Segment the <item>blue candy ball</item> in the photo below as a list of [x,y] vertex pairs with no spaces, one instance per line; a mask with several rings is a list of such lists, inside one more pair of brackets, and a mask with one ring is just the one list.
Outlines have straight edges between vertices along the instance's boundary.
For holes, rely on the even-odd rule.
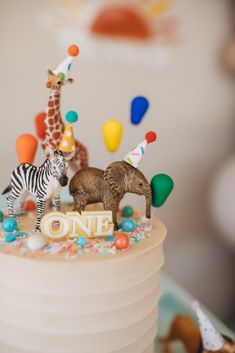
[[131,232],[135,230],[135,222],[131,219],[127,219],[125,220],[121,223],[121,227],[123,231],[127,232]]
[[17,224],[16,220],[11,218],[8,218],[4,220],[2,224],[2,228],[5,232],[9,233],[12,232],[17,229]]
[[8,233],[5,237],[5,242],[10,243],[16,240],[17,236],[15,233]]
[[88,244],[88,242],[85,236],[79,236],[76,240],[76,245],[80,247],[83,247]]
[[74,111],[69,111],[68,113],[67,111],[66,117],[66,121],[70,123],[75,123],[78,119],[78,114]]

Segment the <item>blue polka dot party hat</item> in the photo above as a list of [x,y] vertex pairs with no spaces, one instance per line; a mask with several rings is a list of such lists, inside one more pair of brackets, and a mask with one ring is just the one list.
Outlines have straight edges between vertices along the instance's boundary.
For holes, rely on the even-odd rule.
[[71,69],[72,62],[74,57],[78,56],[79,52],[79,48],[75,45],[71,45],[68,49],[68,57],[57,66],[56,69],[53,70],[53,73],[59,77],[60,77],[61,80],[65,80],[68,79]]
[[203,312],[200,307],[199,303],[195,300],[191,303],[191,307],[195,312],[196,313],[202,338],[203,348],[209,351],[217,351],[223,348],[224,344],[224,342],[223,338],[220,333],[216,330],[210,321]]
[[154,142],[156,139],[156,133],[151,131],[145,134],[145,140],[143,141],[134,148],[125,156],[124,161],[128,163],[134,167],[135,168],[139,168],[139,166],[145,152],[145,151],[147,144]]

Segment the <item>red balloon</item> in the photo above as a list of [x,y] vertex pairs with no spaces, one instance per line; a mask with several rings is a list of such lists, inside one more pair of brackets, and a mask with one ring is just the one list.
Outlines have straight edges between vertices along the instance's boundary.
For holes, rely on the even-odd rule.
[[117,232],[115,233],[114,244],[118,250],[120,250],[128,248],[129,244],[129,237],[126,233],[122,232]]
[[46,113],[44,112],[40,112],[42,113],[37,114],[35,118],[35,121],[36,133],[39,138],[43,140],[45,138],[46,130],[45,120],[46,118]]

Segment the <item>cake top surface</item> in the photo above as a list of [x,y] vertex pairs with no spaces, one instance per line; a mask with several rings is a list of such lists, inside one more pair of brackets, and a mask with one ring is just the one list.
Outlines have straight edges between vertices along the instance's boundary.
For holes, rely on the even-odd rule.
[[[28,245],[29,240],[34,233],[33,227],[35,219],[35,212],[29,212],[17,218],[17,223],[20,230],[9,234],[17,234],[15,240],[11,241],[7,240],[6,235],[2,229],[0,233],[0,256],[14,256],[22,258],[43,261],[91,261],[110,260],[129,256],[138,255],[155,246],[161,245],[166,235],[166,228],[157,216],[151,221],[147,219],[138,211],[134,211],[133,218],[123,218],[120,213],[118,218],[121,223],[124,220],[135,222],[135,229],[129,232],[115,231],[113,235],[108,237],[87,238],[83,237],[72,238],[63,238],[56,241],[49,238],[44,238],[45,242],[41,245],[39,249],[31,249]],[[69,207],[63,205],[63,211],[68,210]],[[129,242],[122,247],[121,245],[127,241]],[[116,242],[117,237],[119,242]]]

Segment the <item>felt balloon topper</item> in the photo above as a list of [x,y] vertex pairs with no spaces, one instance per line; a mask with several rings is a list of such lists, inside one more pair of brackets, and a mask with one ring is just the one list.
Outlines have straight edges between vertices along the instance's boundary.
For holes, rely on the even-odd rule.
[[158,208],[162,206],[164,204],[171,193],[174,187],[174,183],[171,177],[165,174],[156,174],[151,180],[152,200],[152,204],[153,206]]
[[32,135],[30,134],[23,134],[19,136],[16,141],[16,148],[18,156],[19,161],[20,165],[22,163],[26,163],[33,164],[38,145],[37,139]]
[[123,132],[123,127],[121,123],[117,120],[113,120],[107,120],[104,124],[102,129],[104,141],[106,148],[109,152],[113,153],[117,151],[119,147],[121,140]]
[[131,114],[130,119],[132,124],[135,125],[139,125],[144,117],[149,107],[149,104],[148,99],[142,96],[138,96],[134,98],[131,103]]

